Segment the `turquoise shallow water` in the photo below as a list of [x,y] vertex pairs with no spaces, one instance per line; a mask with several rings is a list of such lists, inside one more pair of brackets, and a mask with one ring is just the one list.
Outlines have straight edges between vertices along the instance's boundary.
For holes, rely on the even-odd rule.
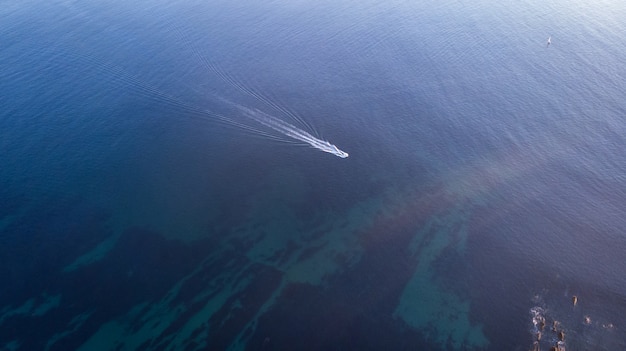
[[[492,2],[254,2],[29,2],[3,4],[0,28],[0,165],[0,350],[237,350],[334,349],[523,350],[556,345],[562,330],[568,350],[611,350],[624,348],[626,191],[625,124],[626,40],[623,36],[626,7],[619,2],[545,4],[528,0],[511,6]],[[345,160],[320,151],[247,118],[243,108],[262,110],[350,153]]]

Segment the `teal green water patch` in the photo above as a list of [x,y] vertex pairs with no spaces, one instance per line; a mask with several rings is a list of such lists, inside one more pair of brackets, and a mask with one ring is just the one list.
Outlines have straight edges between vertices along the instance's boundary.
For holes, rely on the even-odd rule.
[[341,273],[359,261],[363,252],[357,231],[369,226],[381,211],[382,201],[378,199],[370,199],[359,203],[342,213],[324,213],[316,220],[321,225],[311,228],[302,228],[290,207],[276,207],[269,208],[260,206],[255,209],[256,218],[275,218],[258,226],[250,224],[245,230],[240,228],[238,236],[254,237],[255,244],[246,254],[250,261],[274,267],[284,273],[281,283],[242,329],[228,349],[230,351],[246,350],[248,339],[254,332],[262,315],[271,309],[280,297],[284,287],[291,283],[303,283],[313,285],[323,285],[328,277]]
[[[164,334],[167,329],[187,311],[185,304],[171,305],[173,299],[178,296],[179,282],[164,299],[156,303],[141,303],[132,308],[123,318],[105,323],[77,350],[88,350],[92,351],[117,349],[118,350],[136,350],[142,345]],[[226,285],[221,291],[207,301],[203,307],[186,320],[184,324],[175,335],[170,337],[166,342],[173,349],[184,349],[190,341],[191,335],[196,329],[202,329],[214,313],[219,310],[232,294],[241,290]],[[207,337],[206,333],[194,336],[202,343]],[[199,300],[203,296],[196,296],[193,300]],[[134,329],[135,324],[140,326]]]
[[[224,287],[219,286],[215,286],[214,291],[204,293],[195,298],[198,301],[205,301],[202,307],[189,318],[185,320],[184,324],[167,343],[175,349],[182,349],[187,346],[191,342],[198,346],[198,349],[208,348],[207,342],[210,333],[217,333],[206,324],[216,313],[226,306],[228,306],[228,312],[220,323],[224,323],[232,318],[237,311],[250,306],[243,306],[240,300],[234,297],[247,288],[251,282],[251,277],[246,275],[239,279],[233,280],[231,284]],[[197,333],[198,329],[201,332]],[[207,299],[210,294],[211,297]]]
[[[162,336],[161,343],[168,345],[168,349],[187,349],[190,343],[194,343],[201,348],[205,345],[208,334],[212,330],[206,325],[212,316],[225,305],[227,301],[247,287],[250,282],[249,277],[236,275],[233,271],[224,270],[223,274],[218,275],[206,281],[206,289],[181,301],[181,289],[189,280],[196,279],[203,274],[204,267],[212,264],[215,256],[219,256],[219,252],[212,255],[193,271],[176,283],[160,301],[150,303],[146,302],[139,303],[134,307],[123,317],[103,324],[78,350],[136,350],[142,345]],[[176,333],[169,335],[165,332],[184,316],[184,321],[177,329]],[[190,306],[199,304],[203,304],[190,315],[186,315]],[[198,329],[204,332],[197,333]],[[236,303],[232,308],[237,308]]]
[[7,342],[2,348],[3,350],[12,351],[16,351],[20,349],[20,345],[21,345],[18,340],[14,340]]
[[245,255],[251,262],[266,265],[285,273],[287,281],[320,285],[326,277],[348,268],[360,259],[363,252],[356,232],[371,225],[373,218],[382,211],[382,201],[378,198],[367,199],[352,206],[341,212],[316,210],[312,212],[308,212],[304,218],[297,210],[309,201],[307,196],[312,190],[304,175],[294,169],[279,169],[272,172],[265,180],[263,186],[264,192],[248,200],[249,211],[243,224],[233,229],[225,242],[243,242],[250,243]]
[[103,241],[90,251],[80,256],[70,264],[63,268],[63,272],[68,273],[80,268],[86,265],[92,264],[101,260],[114,248],[119,238],[119,235],[113,235]]
[[87,321],[92,314],[92,312],[85,312],[77,315],[69,322],[64,331],[55,334],[50,337],[46,345],[45,350],[49,350],[60,340],[80,330]]
[[63,272],[67,273],[102,260],[116,245],[122,234],[131,228],[144,228],[149,229],[156,233],[160,233],[163,237],[184,242],[191,242],[206,238],[210,232],[207,224],[219,217],[220,212],[214,204],[203,203],[195,196],[186,203],[184,197],[175,193],[176,189],[166,188],[154,189],[148,188],[151,184],[139,186],[124,197],[109,199],[105,205],[110,207],[112,212],[111,218],[106,222],[106,227],[112,235],[101,242],[91,250],[78,257],[71,263],[63,268]]
[[254,304],[239,300],[241,296],[248,294],[252,282],[261,280],[255,276],[260,271],[246,260],[242,253],[227,245],[218,245],[208,251],[204,259],[174,282],[159,300],[135,301],[135,305],[122,315],[104,322],[81,346],[79,350],[135,350],[147,344],[163,346],[169,349],[206,349],[210,347],[207,343],[221,333],[223,325],[232,319],[240,318],[241,311],[256,309]]
[[416,256],[418,263],[413,275],[407,284],[400,298],[399,304],[394,312],[394,316],[403,320],[409,325],[421,331],[430,340],[443,346],[451,344],[456,349],[481,349],[487,347],[489,342],[485,336],[480,325],[472,325],[469,319],[470,306],[469,301],[463,301],[460,297],[438,285],[434,276],[432,266],[435,261],[446,249],[451,247],[459,251],[463,250],[467,235],[467,230],[465,226],[468,216],[467,212],[457,208],[442,216],[435,216],[417,233],[409,249],[412,255]]
[[318,285],[322,283],[325,277],[346,269],[359,260],[363,252],[359,242],[359,238],[355,232],[370,225],[373,219],[380,209],[381,200],[371,199],[357,204],[341,214],[324,213],[319,215],[316,221],[321,224],[312,228],[306,228],[299,223],[293,210],[286,206],[274,206],[270,208],[259,206],[255,211],[254,218],[271,218],[260,225],[249,222],[246,228],[239,228],[237,237],[253,240],[255,243],[246,254],[250,261],[271,266],[285,273],[285,277],[288,281]]
[[55,308],[59,307],[61,299],[61,294],[51,296],[45,295],[44,297],[44,301],[33,309],[31,312],[31,316],[43,316],[49,311]]
[[[247,211],[239,225],[223,232],[198,266],[176,282],[160,300],[140,302],[123,315],[104,322],[78,350],[134,350],[148,344],[162,346],[168,349],[220,349],[243,350],[257,327],[261,317],[273,308],[282,295],[284,287],[294,282],[321,286],[329,277],[339,273],[359,261],[363,252],[357,232],[368,227],[383,210],[382,200],[374,199],[363,201],[341,212],[326,210],[303,214],[301,205],[307,202],[307,189],[306,178],[287,170],[272,172],[259,186],[264,190],[245,199]],[[106,241],[66,269],[75,269],[101,257],[100,252],[107,254],[108,246],[116,243]],[[215,345],[217,339],[231,343]],[[264,291],[259,294],[257,287]]]
[[259,320],[263,314],[270,310],[275,303],[277,299],[281,296],[283,290],[286,284],[286,280],[283,279],[280,285],[265,302],[259,309],[246,325],[242,328],[240,332],[232,343],[228,346],[228,351],[244,351],[246,348],[248,339],[250,335],[257,328]]
[[21,315],[28,315],[33,309],[36,301],[32,298],[25,302],[20,306],[15,307],[7,306],[2,309],[0,317],[0,326],[7,319],[14,316]]
[[[280,297],[284,287],[291,283],[303,283],[313,285],[322,285],[328,277],[341,273],[359,261],[363,253],[358,232],[368,227],[382,211],[383,201],[375,198],[366,200],[356,204],[342,213],[319,213],[314,221],[319,224],[315,226],[305,226],[299,222],[292,208],[288,206],[279,206],[267,207],[260,203],[253,210],[247,227],[238,229],[235,237],[246,238],[256,243],[245,254],[251,262],[259,263],[276,268],[284,274],[281,283],[243,328],[229,348],[232,351],[245,349],[249,338],[255,330],[262,315],[271,309]],[[261,218],[265,219],[262,223],[258,222]]]
[[8,318],[15,316],[23,316],[27,317],[34,316],[43,316],[51,310],[59,306],[61,300],[61,296],[60,294],[49,296],[51,295],[44,294],[38,299],[32,298],[28,300],[20,306],[12,308],[8,307],[3,308],[0,315],[0,326]]
[[108,237],[103,240],[90,250],[79,256],[71,263],[66,266],[62,269],[62,272],[69,273],[81,268],[98,262],[105,258],[110,251],[114,249],[123,233],[128,230],[129,227],[137,224],[132,217],[131,212],[123,212],[128,210],[128,202],[131,199],[125,199],[126,202],[123,206],[119,205],[114,205],[114,202],[105,204],[114,208],[117,212],[113,211],[113,215],[103,224],[103,229],[111,233]]
[[[332,225],[327,229],[323,229],[325,234],[307,242],[300,242],[300,249],[296,260],[288,266],[283,267],[286,273],[286,277],[289,281],[317,285],[321,284],[327,276],[336,274],[350,268],[354,264],[360,260],[363,252],[357,232],[361,229],[369,227],[381,207],[381,200],[371,199],[357,204],[351,208],[341,217],[329,221]],[[310,247],[319,247],[312,255],[304,256],[305,250]]]
[[[143,312],[147,307],[149,303],[140,303],[132,308],[123,319],[119,320],[110,321],[101,325],[100,328],[77,350],[106,350],[118,347],[122,350],[129,350],[133,348],[137,348],[140,344],[148,340],[151,336],[146,337],[145,333],[138,332],[134,333],[129,332],[132,328],[131,322],[141,317]],[[166,322],[168,321],[168,311],[163,311],[162,319]],[[145,327],[152,321],[145,319]]]

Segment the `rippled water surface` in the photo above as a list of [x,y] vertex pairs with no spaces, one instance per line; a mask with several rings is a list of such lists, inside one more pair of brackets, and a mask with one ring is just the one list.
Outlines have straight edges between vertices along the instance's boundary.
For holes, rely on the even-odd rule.
[[[557,346],[573,350],[625,350],[626,306],[626,98],[626,5],[620,1],[543,3],[533,0],[504,4],[493,1],[140,1],[5,1],[0,9],[0,309],[0,350],[524,350]],[[330,144],[350,154],[341,159]]]

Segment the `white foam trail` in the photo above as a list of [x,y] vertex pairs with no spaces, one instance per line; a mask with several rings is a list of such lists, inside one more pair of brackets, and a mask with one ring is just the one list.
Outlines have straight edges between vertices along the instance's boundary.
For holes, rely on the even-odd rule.
[[[341,158],[347,158],[349,154],[341,150],[333,144],[327,141],[322,140],[289,123],[256,109],[252,109],[233,103],[230,101],[220,98],[222,101],[235,106],[244,113],[247,117],[251,118],[259,123],[284,135],[306,143],[322,151],[330,153]],[[258,92],[251,88],[246,86],[238,81],[205,56],[193,41],[185,33],[178,25],[171,24],[181,41],[185,42],[187,46],[191,48],[195,55],[205,67],[211,72],[215,73],[220,79],[244,94],[254,98],[275,110],[291,118],[295,121],[303,126],[314,130],[307,122],[286,108],[277,104]]]
[[329,153],[342,158],[346,158],[350,155],[346,152],[341,150],[336,146],[327,141],[319,139],[304,131],[284,121],[258,110],[249,108],[235,104],[236,107],[243,112],[248,117],[265,126],[294,139],[304,142],[321,151]]

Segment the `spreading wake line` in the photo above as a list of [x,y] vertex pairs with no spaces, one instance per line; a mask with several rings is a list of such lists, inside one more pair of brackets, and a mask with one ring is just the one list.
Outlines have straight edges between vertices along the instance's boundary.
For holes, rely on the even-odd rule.
[[[192,106],[176,97],[166,93],[155,87],[129,74],[118,67],[99,61],[93,57],[76,53],[76,57],[89,63],[102,72],[110,74],[114,82],[127,85],[143,96],[195,115],[207,120],[214,120],[235,126],[268,138],[282,141],[286,141],[250,125],[237,121],[230,117],[204,109]],[[306,143],[319,150],[343,158],[347,158],[349,154],[328,141],[322,140],[303,130],[287,122],[259,110],[246,107],[219,97],[215,98],[234,106],[247,117],[266,127],[292,139]],[[223,80],[243,93],[253,97],[269,106],[303,124],[310,127],[306,122],[290,111],[240,83],[221,70],[201,55],[196,49],[196,53],[210,70],[215,73]]]
[[[133,88],[139,94],[170,106],[200,117],[207,120],[213,120],[229,124],[271,139],[282,141],[286,141],[254,127],[238,121],[230,117],[204,109],[192,106],[174,96],[168,94],[149,84],[138,79],[119,68],[97,60],[90,56],[77,54],[76,57],[89,63],[102,72],[110,74],[113,80],[117,83],[123,84]],[[256,109],[252,109],[232,102],[224,98],[216,97],[219,100],[235,107],[247,117],[272,130],[298,141],[304,142],[321,151],[329,153],[342,158],[347,158],[349,154],[327,141],[315,137],[309,133],[289,123]]]
[[342,158],[346,158],[350,155],[346,152],[341,150],[336,146],[327,141],[319,139],[308,133],[284,121],[258,110],[248,108],[240,105],[236,105],[245,115],[261,124],[296,140],[302,141],[321,151],[329,153]]
[[[341,150],[336,146],[327,141],[315,137],[309,133],[287,122],[256,109],[252,109],[221,99],[222,101],[235,106],[240,110],[248,117],[265,126],[284,135],[306,143],[319,150],[332,154],[341,158],[347,158],[349,154]],[[214,73],[222,80],[244,94],[252,97],[272,108],[288,116],[303,125],[313,129],[308,123],[287,109],[275,103],[261,94],[246,86],[236,80],[227,73],[223,71],[214,63],[201,53],[199,49],[192,40],[187,37],[182,29],[175,25],[172,25],[182,41],[186,43],[193,51],[195,55],[208,70]]]

